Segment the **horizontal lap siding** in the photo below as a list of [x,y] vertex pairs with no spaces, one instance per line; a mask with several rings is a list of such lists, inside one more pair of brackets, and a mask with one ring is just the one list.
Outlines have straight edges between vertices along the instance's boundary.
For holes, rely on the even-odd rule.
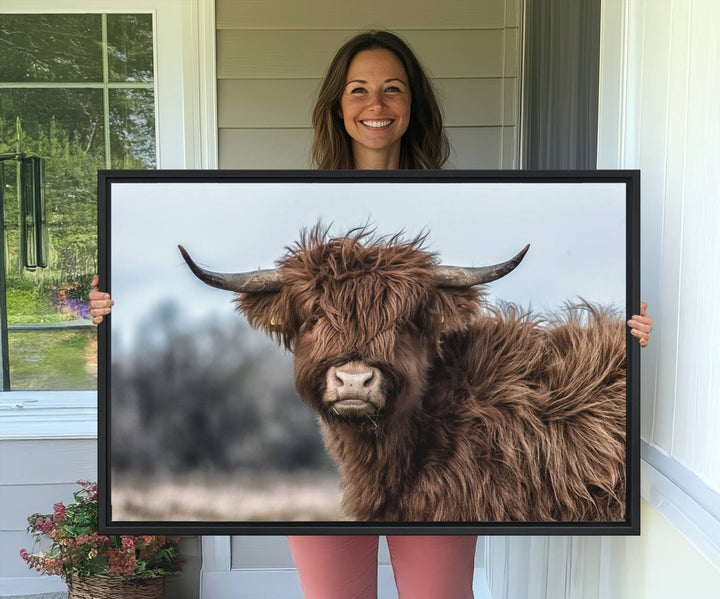
[[407,0],[395,1],[379,0],[349,1],[325,0],[273,2],[264,2],[260,0],[220,0],[217,4],[217,28],[222,29],[335,29],[381,28],[393,30],[408,29],[462,29],[501,28],[507,22],[517,26],[519,16],[517,2],[502,0],[446,0],[442,2],[427,2]]
[[[444,4],[409,2],[336,2],[326,1],[269,3],[221,0],[217,5],[217,43],[219,168],[308,168],[312,135],[310,115],[321,81],[336,49],[356,33],[371,28],[393,29],[410,43],[434,80],[444,112],[448,136],[453,146],[448,168],[516,168],[520,48],[519,1],[491,0],[480,2],[452,1]],[[380,13],[383,22],[372,21]]]
[[[318,78],[323,76],[336,50],[347,40],[363,29],[353,31],[295,30],[238,30],[218,31],[217,43],[218,55],[218,79],[275,78]],[[505,29],[492,30],[404,31],[397,31],[411,46],[431,75],[436,78],[462,78],[516,76],[516,69],[511,65],[506,71],[503,64],[505,52],[515,52],[510,43],[505,50]]]
[[33,513],[52,513],[54,504],[61,501],[68,503],[73,501],[73,492],[80,488],[75,484],[78,479],[97,480],[97,444],[95,440],[62,440],[0,440],[0,511],[0,579],[29,577],[35,575],[19,557],[20,548],[32,549],[34,539],[26,532],[27,517]]

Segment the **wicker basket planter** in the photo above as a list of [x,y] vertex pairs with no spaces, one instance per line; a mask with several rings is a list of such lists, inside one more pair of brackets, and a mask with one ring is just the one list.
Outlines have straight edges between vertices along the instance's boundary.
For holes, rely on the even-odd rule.
[[68,599],[164,599],[165,577],[146,579],[136,579],[119,576],[91,576],[84,578],[77,578],[68,583]]

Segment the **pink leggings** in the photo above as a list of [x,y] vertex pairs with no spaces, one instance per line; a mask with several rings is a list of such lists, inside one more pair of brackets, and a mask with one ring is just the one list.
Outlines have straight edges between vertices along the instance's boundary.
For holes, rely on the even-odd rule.
[[[288,541],[299,576],[305,599],[375,599],[377,595],[377,562],[378,536],[289,536]],[[473,599],[472,585],[474,568],[474,558],[477,536],[387,536],[399,599]]]

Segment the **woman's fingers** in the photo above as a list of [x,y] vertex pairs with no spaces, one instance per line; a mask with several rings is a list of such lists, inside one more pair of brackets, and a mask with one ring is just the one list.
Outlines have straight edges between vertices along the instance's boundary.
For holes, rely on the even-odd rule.
[[99,278],[97,274],[95,274],[91,282],[91,286],[92,288],[88,295],[90,310],[90,315],[94,324],[99,324],[103,321],[103,317],[111,312],[111,307],[115,304],[108,293],[96,290],[99,283]]
[[652,320],[650,317],[646,317],[635,315],[627,323],[631,329],[640,331],[644,333],[650,333],[652,329]]
[[630,334],[638,338],[641,347],[646,347],[648,343],[651,327],[642,325],[643,329],[633,326],[633,320],[629,320],[627,324],[631,327],[630,330]]
[[627,324],[630,328],[630,333],[638,339],[641,347],[647,347],[649,336],[652,329],[653,318],[646,313],[647,306],[646,302],[641,302],[641,314],[632,316],[630,320],[627,321]]
[[648,343],[648,336],[646,333],[642,333],[636,330],[632,329],[631,330],[631,335],[635,336],[638,340],[641,347],[646,347]]

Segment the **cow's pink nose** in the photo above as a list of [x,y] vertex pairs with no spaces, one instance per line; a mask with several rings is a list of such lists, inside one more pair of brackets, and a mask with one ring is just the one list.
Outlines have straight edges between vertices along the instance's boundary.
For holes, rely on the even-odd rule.
[[378,370],[358,361],[349,362],[338,367],[331,367],[327,374],[327,382],[328,388],[333,390],[338,398],[350,397],[365,398],[378,391],[381,383],[381,376]]
[[353,389],[359,390],[368,387],[372,384],[374,377],[374,372],[370,370],[355,372],[339,369],[335,371],[335,376],[338,380],[337,388],[343,387],[348,390]]

